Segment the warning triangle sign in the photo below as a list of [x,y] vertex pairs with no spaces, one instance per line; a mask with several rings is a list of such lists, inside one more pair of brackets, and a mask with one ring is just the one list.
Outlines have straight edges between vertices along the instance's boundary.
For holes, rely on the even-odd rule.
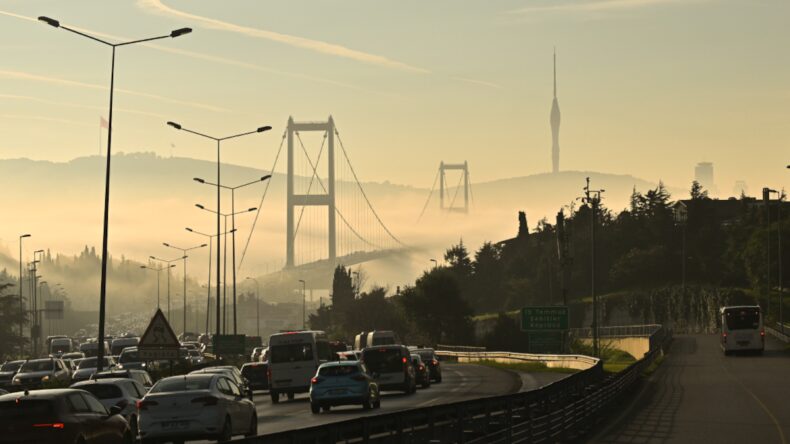
[[167,321],[161,309],[157,309],[145,332],[138,343],[138,347],[151,347],[180,348],[180,342]]

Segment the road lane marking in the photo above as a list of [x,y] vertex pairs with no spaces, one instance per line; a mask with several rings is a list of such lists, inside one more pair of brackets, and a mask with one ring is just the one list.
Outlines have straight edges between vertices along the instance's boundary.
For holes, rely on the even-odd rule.
[[722,363],[722,367],[729,376],[738,383],[738,385],[752,397],[758,404],[772,421],[779,435],[780,440],[782,444],[787,444],[784,433],[780,424],[777,418],[773,414],[767,406],[767,405],[763,403],[757,395],[753,392],[739,379]]

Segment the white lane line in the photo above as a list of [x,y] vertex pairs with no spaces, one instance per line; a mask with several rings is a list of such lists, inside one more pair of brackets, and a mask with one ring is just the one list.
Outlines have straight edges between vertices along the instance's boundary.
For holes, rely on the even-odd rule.
[[[467,383],[467,378],[458,371],[453,369],[449,371],[459,377],[461,381],[458,386],[450,390],[449,389],[449,393],[453,393],[458,391],[462,389]],[[429,405],[434,403],[442,399],[442,393],[439,393],[438,395],[428,400],[423,402],[416,405],[417,407],[421,407]],[[441,384],[446,384],[449,382],[446,380]],[[448,370],[445,370],[446,373]]]
[[721,366],[729,376],[739,384],[739,386],[751,396],[763,410],[772,421],[777,431],[782,444],[787,444],[787,442],[782,428],[778,420],[766,405],[760,399],[756,394],[752,391],[738,378],[730,371],[723,362]]

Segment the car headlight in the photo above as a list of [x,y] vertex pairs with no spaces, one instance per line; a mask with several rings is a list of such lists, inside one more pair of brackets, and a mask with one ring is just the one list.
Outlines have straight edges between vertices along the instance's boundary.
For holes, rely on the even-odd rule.
[[18,385],[21,384],[21,380],[20,379],[15,377],[12,381],[13,386],[14,385]]
[[50,376],[48,375],[46,375],[41,378],[41,382],[46,382],[50,380]]

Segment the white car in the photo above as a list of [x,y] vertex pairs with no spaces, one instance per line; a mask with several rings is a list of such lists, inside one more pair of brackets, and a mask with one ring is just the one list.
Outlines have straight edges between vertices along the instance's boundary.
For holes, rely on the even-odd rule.
[[244,396],[238,386],[230,378],[223,374],[191,374],[165,378],[157,382],[143,399],[137,403],[139,419],[138,420],[140,436],[143,443],[164,440],[173,440],[177,441],[211,439],[221,441],[229,441],[232,436],[242,434],[248,437],[257,435],[258,420],[255,404]]
[[104,406],[109,411],[111,407],[118,405],[122,409],[120,413],[127,421],[133,434],[137,434],[137,402],[146,394],[146,389],[138,382],[134,380],[125,378],[108,378],[104,379],[83,381],[71,385],[71,388],[79,389],[87,391],[94,395]]

